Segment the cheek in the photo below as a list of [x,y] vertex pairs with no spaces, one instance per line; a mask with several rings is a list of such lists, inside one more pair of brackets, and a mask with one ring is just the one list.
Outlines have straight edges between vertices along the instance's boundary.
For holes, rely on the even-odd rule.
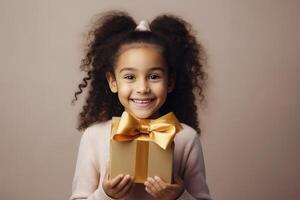
[[163,85],[158,85],[155,87],[155,91],[156,95],[162,98],[167,96],[167,87],[164,83]]
[[130,92],[131,90],[129,86],[125,84],[119,84],[118,87],[118,91],[119,95],[121,98],[128,97],[129,94],[130,96]]

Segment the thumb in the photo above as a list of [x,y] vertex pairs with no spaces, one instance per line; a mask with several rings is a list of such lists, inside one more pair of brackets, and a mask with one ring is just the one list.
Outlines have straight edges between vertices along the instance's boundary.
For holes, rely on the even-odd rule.
[[110,168],[110,160],[108,160],[105,167],[105,177],[104,175],[105,179],[109,180],[108,179],[110,178],[110,170],[109,172]]

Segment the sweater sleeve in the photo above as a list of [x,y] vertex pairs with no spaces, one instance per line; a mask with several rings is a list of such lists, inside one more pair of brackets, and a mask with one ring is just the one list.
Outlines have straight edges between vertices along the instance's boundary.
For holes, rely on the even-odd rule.
[[78,153],[74,177],[73,176],[72,190],[72,194],[70,200],[80,199],[95,200],[111,200],[111,198],[103,191],[102,184],[100,184],[100,167],[99,158],[96,158],[100,155],[96,150],[95,146],[93,146],[92,139],[92,132],[87,128],[82,136],[80,142]]
[[211,200],[210,194],[209,193],[209,189],[206,182],[206,178],[204,160],[203,153],[199,137],[195,133],[193,140],[189,143],[191,144],[187,144],[186,149],[188,151],[185,151],[187,158],[185,166],[183,178],[184,178],[185,190],[182,194],[178,199],[181,200]]

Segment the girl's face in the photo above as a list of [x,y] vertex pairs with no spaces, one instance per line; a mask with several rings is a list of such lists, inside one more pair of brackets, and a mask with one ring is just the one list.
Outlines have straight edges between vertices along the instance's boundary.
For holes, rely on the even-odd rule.
[[114,70],[114,75],[108,72],[106,75],[111,91],[118,94],[118,97],[125,110],[138,118],[155,118],[159,117],[159,109],[164,103],[167,97],[167,93],[172,91],[174,81],[168,78],[168,73],[165,61],[161,53],[161,49],[157,46],[149,44],[138,45],[125,47],[121,48],[121,52],[117,58]]

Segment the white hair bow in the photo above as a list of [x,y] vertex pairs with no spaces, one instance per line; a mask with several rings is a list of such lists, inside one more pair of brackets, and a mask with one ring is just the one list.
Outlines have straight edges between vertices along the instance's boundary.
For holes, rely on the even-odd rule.
[[137,25],[136,30],[141,31],[150,31],[149,23],[145,20],[141,20],[139,24]]

